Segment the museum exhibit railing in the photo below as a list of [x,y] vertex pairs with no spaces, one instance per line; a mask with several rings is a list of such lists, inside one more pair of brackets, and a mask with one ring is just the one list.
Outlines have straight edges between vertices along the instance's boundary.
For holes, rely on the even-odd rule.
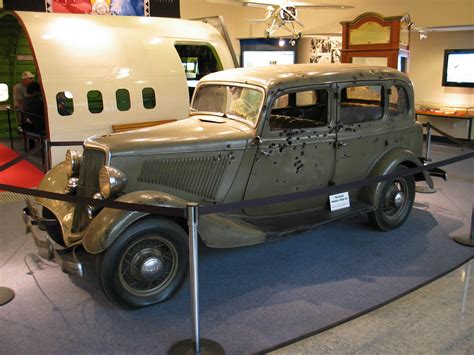
[[[198,270],[198,216],[203,215],[228,212],[243,209],[258,207],[271,204],[277,204],[299,199],[308,198],[323,194],[334,194],[378,183],[427,171],[435,171],[439,167],[474,158],[474,144],[462,141],[429,124],[425,124],[427,131],[427,154],[423,166],[412,168],[402,172],[392,173],[332,186],[318,188],[307,191],[295,192],[282,195],[230,203],[202,206],[189,201],[185,208],[163,207],[109,200],[103,200],[69,195],[19,187],[10,185],[0,184],[0,190],[12,192],[24,195],[64,201],[74,204],[141,212],[170,217],[179,217],[186,218],[188,222],[191,293],[193,332],[193,338],[175,344],[169,352],[174,353],[181,353],[185,350],[197,353],[223,353],[222,347],[216,342],[206,339],[201,339],[199,328],[199,293]],[[431,128],[457,145],[473,151],[434,163],[429,162],[429,135]],[[82,142],[51,142],[44,140],[41,145],[5,164],[0,167],[0,172],[5,170],[38,151],[53,146],[82,145]],[[453,238],[459,243],[470,246],[474,246],[473,227],[474,214],[471,220],[471,234]]]

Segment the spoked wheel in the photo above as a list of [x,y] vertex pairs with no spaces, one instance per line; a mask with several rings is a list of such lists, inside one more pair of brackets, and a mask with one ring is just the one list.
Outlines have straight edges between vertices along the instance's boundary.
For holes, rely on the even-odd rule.
[[164,301],[172,296],[182,283],[186,275],[188,266],[187,237],[183,229],[172,221],[164,219],[150,219],[138,222],[126,230],[107,250],[99,262],[100,279],[102,287],[107,296],[121,305],[131,307],[140,307]]
[[[410,213],[413,205],[415,194],[415,182],[413,176],[407,176],[388,181],[383,183],[377,202],[377,207],[375,211],[368,214],[369,220],[374,226],[384,231],[390,230],[398,227],[403,224]],[[399,173],[409,170],[406,166],[400,165],[392,172]]]
[[158,235],[150,235],[133,242],[126,249],[119,263],[119,275],[121,283],[127,291],[134,295],[143,297],[149,295],[159,292],[166,288],[176,275],[178,267],[178,254],[176,249],[173,244],[163,237]]

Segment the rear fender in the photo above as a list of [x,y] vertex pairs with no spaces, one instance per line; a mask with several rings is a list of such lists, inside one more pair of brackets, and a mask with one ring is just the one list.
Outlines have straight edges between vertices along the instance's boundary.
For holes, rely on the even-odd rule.
[[[104,208],[94,218],[84,232],[82,243],[87,252],[94,254],[98,254],[106,250],[121,234],[126,228],[137,221],[151,215],[143,212]],[[119,197],[116,201],[164,207],[186,207],[187,201],[170,194],[157,191],[135,191]],[[179,224],[186,223],[184,218],[178,221]]]
[[[369,174],[368,178],[385,175],[390,173],[399,165],[404,165],[410,168],[420,167],[424,165],[411,151],[397,148],[388,152],[378,160],[374,167]],[[359,197],[360,200],[370,204],[377,208],[377,202],[379,199],[383,182],[381,182],[374,185],[364,187],[361,191]],[[427,171],[422,172],[414,175],[415,181],[425,181],[431,189],[434,187],[433,180]]]

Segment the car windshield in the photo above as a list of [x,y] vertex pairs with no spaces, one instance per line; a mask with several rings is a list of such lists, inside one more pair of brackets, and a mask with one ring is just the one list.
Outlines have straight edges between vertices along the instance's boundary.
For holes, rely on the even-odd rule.
[[195,93],[191,109],[191,114],[200,114],[198,113],[214,114],[223,117],[244,121],[255,127],[263,100],[263,92],[261,89],[231,85],[213,84],[204,84],[199,86]]

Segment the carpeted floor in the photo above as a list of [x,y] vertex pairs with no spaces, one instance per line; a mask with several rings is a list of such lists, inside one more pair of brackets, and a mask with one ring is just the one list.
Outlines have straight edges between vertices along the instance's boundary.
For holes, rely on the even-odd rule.
[[[0,171],[0,183],[10,185],[29,188],[32,187],[37,187],[44,175],[45,174],[28,161],[24,160],[17,164],[3,171]],[[2,144],[0,144],[0,166],[11,161],[19,155],[9,148]]]
[[[215,340],[222,344],[228,354],[246,354],[261,351],[310,333],[382,303],[444,273],[472,257],[474,250],[452,242],[451,236],[468,232],[473,190],[472,162],[467,161],[447,167],[451,180],[447,183],[437,180],[438,192],[432,195],[418,195],[411,217],[400,229],[385,234],[369,227],[365,217],[338,222],[282,241],[252,247],[224,250],[200,249],[201,318],[202,336]],[[13,301],[0,308],[0,354],[125,353],[151,353],[164,354],[175,342],[191,336],[189,289],[187,284],[170,302],[134,311],[125,311],[112,306],[101,292],[91,271],[84,279],[62,274],[55,264],[42,262],[35,254],[36,250],[31,240],[24,236],[20,218],[21,202],[0,206],[0,285],[14,289],[17,295]],[[435,147],[434,156],[436,160],[459,154],[459,150]],[[87,270],[94,269],[91,262]]]

